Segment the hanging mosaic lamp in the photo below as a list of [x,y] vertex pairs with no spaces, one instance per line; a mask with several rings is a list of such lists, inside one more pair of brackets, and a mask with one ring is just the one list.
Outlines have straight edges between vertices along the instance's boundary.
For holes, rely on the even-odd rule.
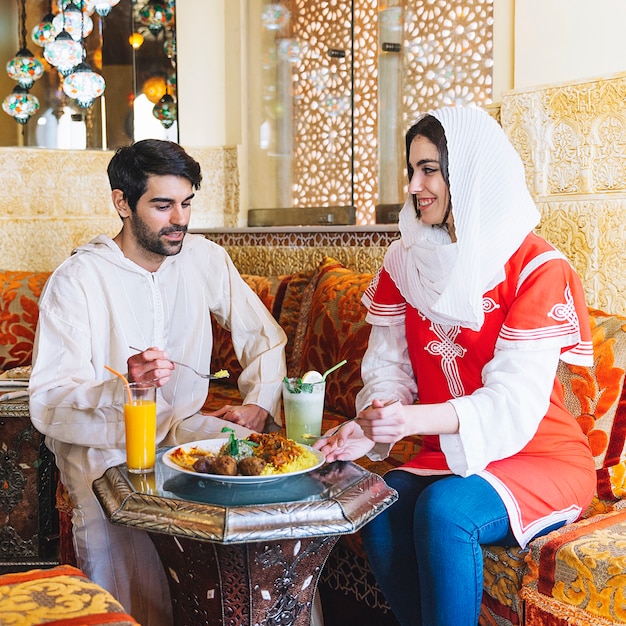
[[110,12],[113,6],[116,6],[120,0],[95,0],[94,6],[96,13],[102,17],[106,17]]
[[92,70],[87,63],[81,62],[73,70],[65,79],[63,85],[63,91],[69,97],[76,100],[78,104],[81,108],[89,108],[92,104],[94,99],[102,95],[105,90],[105,81],[103,77]]
[[138,16],[141,23],[149,29],[152,34],[156,36],[163,28],[171,26],[174,21],[174,12],[169,4],[160,0],[150,0],[147,4],[139,10]]
[[163,127],[167,129],[173,125],[177,118],[177,106],[172,96],[166,93],[153,108],[153,114],[155,118],[159,120]]
[[44,48],[44,57],[51,65],[55,66],[62,75],[67,75],[77,65],[83,60],[84,54],[84,49],[80,42],[74,40],[67,31],[63,29],[55,38],[53,42],[47,44]]
[[54,14],[49,11],[44,17],[33,29],[31,33],[31,40],[37,45],[43,47],[48,43],[54,40],[58,32],[53,24]]
[[11,79],[16,80],[19,86],[28,89],[44,74],[44,67],[40,60],[36,58],[26,46],[26,11],[25,0],[19,0],[19,10],[20,8],[19,23],[20,29],[19,34],[20,48],[14,57],[7,62],[6,67],[6,72]]
[[[92,15],[95,9],[95,0],[57,0],[59,11],[64,12],[70,7],[70,4],[74,4],[78,10],[87,15]],[[70,8],[70,12],[74,10],[73,8]]]
[[138,50],[142,46],[144,42],[144,38],[142,34],[138,32],[134,32],[129,36],[128,41],[133,49]]
[[93,29],[93,22],[91,18],[82,11],[74,2],[69,2],[61,13],[57,14],[53,20],[53,24],[59,32],[64,29],[75,41],[79,42],[90,34]]
[[167,58],[174,63],[176,58],[176,40],[175,36],[173,32],[171,32],[170,36],[167,36],[163,44],[163,50]]
[[37,98],[31,94],[24,88],[18,85],[13,90],[4,100],[2,104],[3,110],[21,124],[25,124],[31,116],[37,112],[39,108],[39,102]]
[[8,76],[12,79],[17,81],[18,85],[26,89],[30,89],[34,83],[34,81],[39,79],[44,73],[44,67],[40,60],[33,56],[32,52],[26,48],[23,48],[17,52],[16,56],[9,60],[6,65],[6,69]]
[[265,5],[261,17],[261,24],[268,30],[278,30],[287,25],[290,19],[290,12],[286,7],[281,4],[275,3]]

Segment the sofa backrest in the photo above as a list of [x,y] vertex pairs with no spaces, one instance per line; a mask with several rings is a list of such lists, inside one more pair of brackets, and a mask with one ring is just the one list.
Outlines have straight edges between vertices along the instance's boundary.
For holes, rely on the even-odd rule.
[[[369,327],[365,322],[365,309],[361,303],[361,296],[374,275],[348,269],[333,258],[323,257],[317,268],[283,276],[267,277],[244,275],[244,279],[259,296],[287,334],[287,368],[290,376],[298,376],[311,369],[323,372],[345,358],[349,361],[328,377],[326,408],[345,415],[353,415],[355,397],[361,387],[360,368],[369,335]],[[616,501],[626,494],[626,318],[590,309],[595,364],[590,368],[560,364],[558,374],[564,388],[566,403],[587,436],[596,464],[599,498]],[[0,370],[30,365],[38,316],[38,300],[50,272],[21,272],[0,270]],[[233,350],[229,332],[215,324],[213,370],[226,369],[231,373],[229,383],[235,385],[241,369]]]

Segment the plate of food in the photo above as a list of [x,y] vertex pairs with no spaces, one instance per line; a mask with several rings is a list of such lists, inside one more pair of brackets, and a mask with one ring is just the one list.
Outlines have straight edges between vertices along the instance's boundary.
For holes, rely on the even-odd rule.
[[232,434],[227,438],[201,440],[174,447],[161,456],[163,463],[174,470],[224,483],[256,483],[269,482],[310,472],[322,466],[325,461],[324,454],[308,446],[286,438],[276,433],[253,433],[245,439],[238,439]]

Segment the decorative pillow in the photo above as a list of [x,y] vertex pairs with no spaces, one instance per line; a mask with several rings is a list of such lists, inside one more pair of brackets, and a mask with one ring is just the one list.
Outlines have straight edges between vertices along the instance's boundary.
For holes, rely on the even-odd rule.
[[604,500],[620,499],[626,495],[626,391],[624,387],[626,362],[626,318],[590,309],[590,316],[595,362],[592,368],[568,365],[560,363],[558,373],[564,388],[566,405],[576,418],[583,431],[587,435],[596,464],[597,480],[597,495]]
[[37,569],[25,572],[0,575],[0,614],[3,618],[2,623],[19,624],[23,626],[34,626],[50,622],[57,626],[70,625],[103,625],[130,626],[138,624],[131,616],[125,613],[123,608],[111,594],[87,578],[83,572],[72,566],[62,565],[49,569]]
[[50,272],[32,272],[0,271],[0,369],[9,369],[14,367],[30,365],[32,360],[33,343],[39,314],[38,303],[43,287],[49,276]]
[[[226,381],[233,386],[236,386],[237,380],[243,370],[235,354],[232,343],[230,330],[222,327],[218,324],[214,317],[212,317],[213,339],[212,371],[227,370],[231,376]],[[267,277],[252,275],[241,275],[244,280],[259,297],[270,312],[272,313],[276,296],[283,281],[290,277],[273,276]]]
[[[284,330],[287,336],[286,355],[287,364],[292,357],[292,353],[298,320],[302,310],[302,301],[307,285],[317,277],[318,269],[309,269],[294,274],[268,277],[253,275],[242,275],[243,279],[256,293]],[[219,326],[213,318],[213,334],[214,338],[213,359],[213,370],[227,369],[231,376],[226,379],[231,386],[236,386],[237,380],[242,370],[234,351],[230,331]]]
[[[373,278],[373,274],[361,273],[348,269],[332,258],[325,258],[320,267],[319,275],[306,317],[302,316],[299,325],[302,338],[301,359],[293,375],[301,375],[306,370],[318,370],[321,374],[345,358],[349,362],[331,374],[326,383],[326,408],[348,416],[354,415],[355,398],[362,385],[360,372],[361,362],[369,337],[370,327],[365,321],[366,310],[361,301],[361,296]],[[293,354],[299,353],[298,339]]]

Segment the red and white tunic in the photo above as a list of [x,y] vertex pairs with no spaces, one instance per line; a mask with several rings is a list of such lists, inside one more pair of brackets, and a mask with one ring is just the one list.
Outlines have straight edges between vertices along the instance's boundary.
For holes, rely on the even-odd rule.
[[[580,280],[567,260],[542,238],[530,233],[504,267],[505,279],[483,295],[484,324],[478,331],[457,325],[437,325],[405,300],[386,268],[381,270],[364,296],[369,322],[373,325],[374,351],[376,326],[394,328],[405,335],[404,349],[417,385],[420,405],[451,401],[460,420],[459,434],[423,437],[423,448],[402,469],[422,474],[447,473],[482,475],[498,492],[506,506],[514,534],[523,547],[541,530],[560,521],[573,522],[588,504],[594,492],[596,480],[592,456],[584,434],[564,404],[563,391],[555,371],[557,359],[588,366],[593,362],[591,335],[584,294]],[[368,367],[375,363],[380,368],[381,362],[371,355],[364,358],[364,388],[360,400],[368,402]]]

